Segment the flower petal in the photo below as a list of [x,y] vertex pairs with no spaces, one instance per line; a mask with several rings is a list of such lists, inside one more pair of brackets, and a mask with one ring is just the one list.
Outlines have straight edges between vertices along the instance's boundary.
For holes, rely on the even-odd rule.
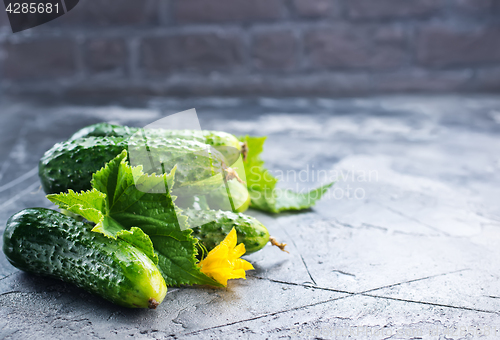
[[236,230],[233,228],[223,241],[213,249],[209,253],[206,258],[199,262],[198,265],[203,273],[211,277],[226,287],[228,279],[246,278],[245,270],[253,270],[254,268],[250,262],[239,258],[246,252],[244,244],[237,245],[237,237]]
[[229,249],[232,249],[236,247],[237,241],[237,234],[235,228],[232,228],[232,229],[230,232],[226,237],[221,243],[221,245],[223,244],[227,245]]
[[234,249],[231,255],[232,255],[233,258],[238,258],[245,254],[246,251],[245,246],[242,242],[241,244],[237,245]]
[[235,264],[235,268],[246,270],[253,270],[255,269],[251,263],[247,261],[242,259],[238,259],[236,263]]

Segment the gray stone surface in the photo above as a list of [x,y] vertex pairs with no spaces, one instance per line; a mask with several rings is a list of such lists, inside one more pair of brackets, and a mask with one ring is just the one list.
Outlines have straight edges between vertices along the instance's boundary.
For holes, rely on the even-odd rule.
[[101,121],[143,126],[168,114],[196,107],[202,128],[226,130],[234,134],[269,135],[264,157],[273,174],[284,179],[280,185],[297,190],[312,188],[331,179],[338,182],[315,208],[304,212],[270,215],[254,211],[248,212],[263,222],[276,238],[289,244],[290,255],[270,246],[246,258],[256,266],[246,280],[232,280],[226,289],[191,287],[169,289],[166,299],[157,310],[130,310],[118,307],[69,284],[20,272],[0,254],[0,339],[130,338],[187,339],[196,338],[427,339],[500,338],[500,154],[500,99],[495,97],[449,97],[383,97],[367,99],[256,99],[218,98],[181,100],[165,99],[70,102],[21,101],[2,97],[0,110],[0,232],[10,215],[26,207],[51,207],[40,188],[35,168],[41,155],[56,142],[66,139],[78,128]]

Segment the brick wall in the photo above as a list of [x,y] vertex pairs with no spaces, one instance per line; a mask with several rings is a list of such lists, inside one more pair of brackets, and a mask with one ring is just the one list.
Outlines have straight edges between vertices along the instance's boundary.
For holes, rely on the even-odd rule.
[[500,90],[500,0],[114,0],[81,0],[80,4],[68,14],[52,22],[21,33],[11,34],[5,12],[0,12],[0,90],[9,93],[50,92],[56,94],[87,94],[208,95],[356,95],[401,92],[491,92]]

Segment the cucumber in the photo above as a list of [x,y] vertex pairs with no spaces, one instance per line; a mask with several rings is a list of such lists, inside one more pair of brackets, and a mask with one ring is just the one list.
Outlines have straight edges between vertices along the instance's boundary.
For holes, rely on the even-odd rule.
[[197,210],[221,210],[237,212],[244,212],[249,209],[250,201],[250,195],[244,184],[240,183],[235,179],[226,182],[230,192],[227,191],[226,185],[223,185],[217,189],[206,195],[202,196],[185,196],[177,197],[175,204],[182,209],[193,208]]
[[121,138],[89,138],[80,140],[55,144],[52,148],[45,153],[39,163],[39,175],[43,190],[48,194],[53,194],[67,191],[71,189],[78,192],[91,189],[90,182],[92,178],[92,174],[99,170],[109,161],[114,158],[124,150],[127,144],[125,139]]
[[83,128],[79,130],[71,136],[69,140],[75,140],[80,138],[97,137],[123,137],[127,138],[134,134],[137,131],[132,131],[132,129],[126,126],[116,125],[111,124],[107,123],[98,123]]
[[190,220],[200,226],[193,228],[192,236],[196,238],[206,247],[208,251],[212,250],[216,246],[227,236],[233,227],[237,230],[237,242],[245,244],[246,254],[251,254],[263,248],[270,239],[269,233],[265,226],[256,219],[241,213],[235,213],[228,211],[202,210],[186,209],[183,213],[188,216],[188,224]]
[[53,210],[40,208],[23,209],[8,220],[3,239],[3,250],[10,263],[19,269],[41,275],[53,277],[76,285],[121,306],[136,308],[154,308],[163,301],[167,291],[164,279],[152,260],[142,251],[121,239],[114,240],[89,230],[93,227]]
[[[242,150],[243,144],[233,135],[222,131],[200,130],[180,130],[153,129],[145,131],[155,137],[168,139],[177,138],[196,141],[208,144],[214,147],[223,154],[228,160],[237,157]],[[107,123],[98,123],[83,128],[75,133],[70,139],[71,140],[82,138],[95,137],[118,137],[129,138],[142,128],[115,125]],[[233,153],[237,150],[237,156]],[[235,162],[230,161],[229,165]]]
[[45,153],[39,163],[39,176],[44,190],[47,194],[65,192],[69,190],[79,191],[91,189],[92,174],[98,171],[109,161],[125,150],[129,150],[129,159],[131,153],[144,156],[144,160],[137,156],[134,160],[136,164],[151,164],[149,156],[158,157],[155,163],[161,163],[162,167],[143,169],[148,173],[157,173],[168,172],[177,164],[177,169],[175,173],[175,188],[190,187],[199,194],[201,189],[208,193],[222,185],[222,170],[225,166],[224,157],[217,151],[200,142],[175,138],[171,139],[160,138],[148,141],[149,152],[145,153],[145,144],[138,142],[132,142],[122,137],[89,137],[58,143]]
[[[218,189],[207,195],[206,196],[206,201],[210,209],[217,210],[219,209],[237,212],[243,212],[247,210],[249,206],[250,202],[250,196],[245,184],[240,183],[235,179],[226,182],[229,189],[228,193],[226,186],[222,186]],[[231,202],[228,202],[228,198],[229,198]],[[229,203],[232,206],[228,206]]]

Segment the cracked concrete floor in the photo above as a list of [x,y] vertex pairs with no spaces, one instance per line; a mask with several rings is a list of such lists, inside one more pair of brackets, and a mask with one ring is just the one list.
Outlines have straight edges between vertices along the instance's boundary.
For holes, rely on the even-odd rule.
[[196,107],[202,128],[224,130],[232,133],[269,136],[263,157],[274,175],[282,179],[281,185],[298,191],[312,188],[331,179],[338,181],[327,196],[314,209],[299,213],[269,215],[255,211],[247,212],[262,221],[276,238],[289,244],[290,255],[270,246],[246,258],[256,266],[246,280],[232,280],[227,289],[189,288],[170,288],[164,303],[156,310],[129,310],[118,307],[65,283],[20,272],[0,256],[0,339],[133,338],[276,338],[431,339],[500,338],[500,98],[489,96],[444,96],[434,97],[398,96],[358,99],[255,99],[219,98],[116,100],[112,104],[103,100],[54,102],[41,101],[21,102],[11,98],[2,99],[0,106],[0,225],[3,231],[7,217],[26,207],[52,207],[39,189],[36,166],[40,156],[56,142],[67,138],[80,127],[100,121],[143,126],[168,114]]

